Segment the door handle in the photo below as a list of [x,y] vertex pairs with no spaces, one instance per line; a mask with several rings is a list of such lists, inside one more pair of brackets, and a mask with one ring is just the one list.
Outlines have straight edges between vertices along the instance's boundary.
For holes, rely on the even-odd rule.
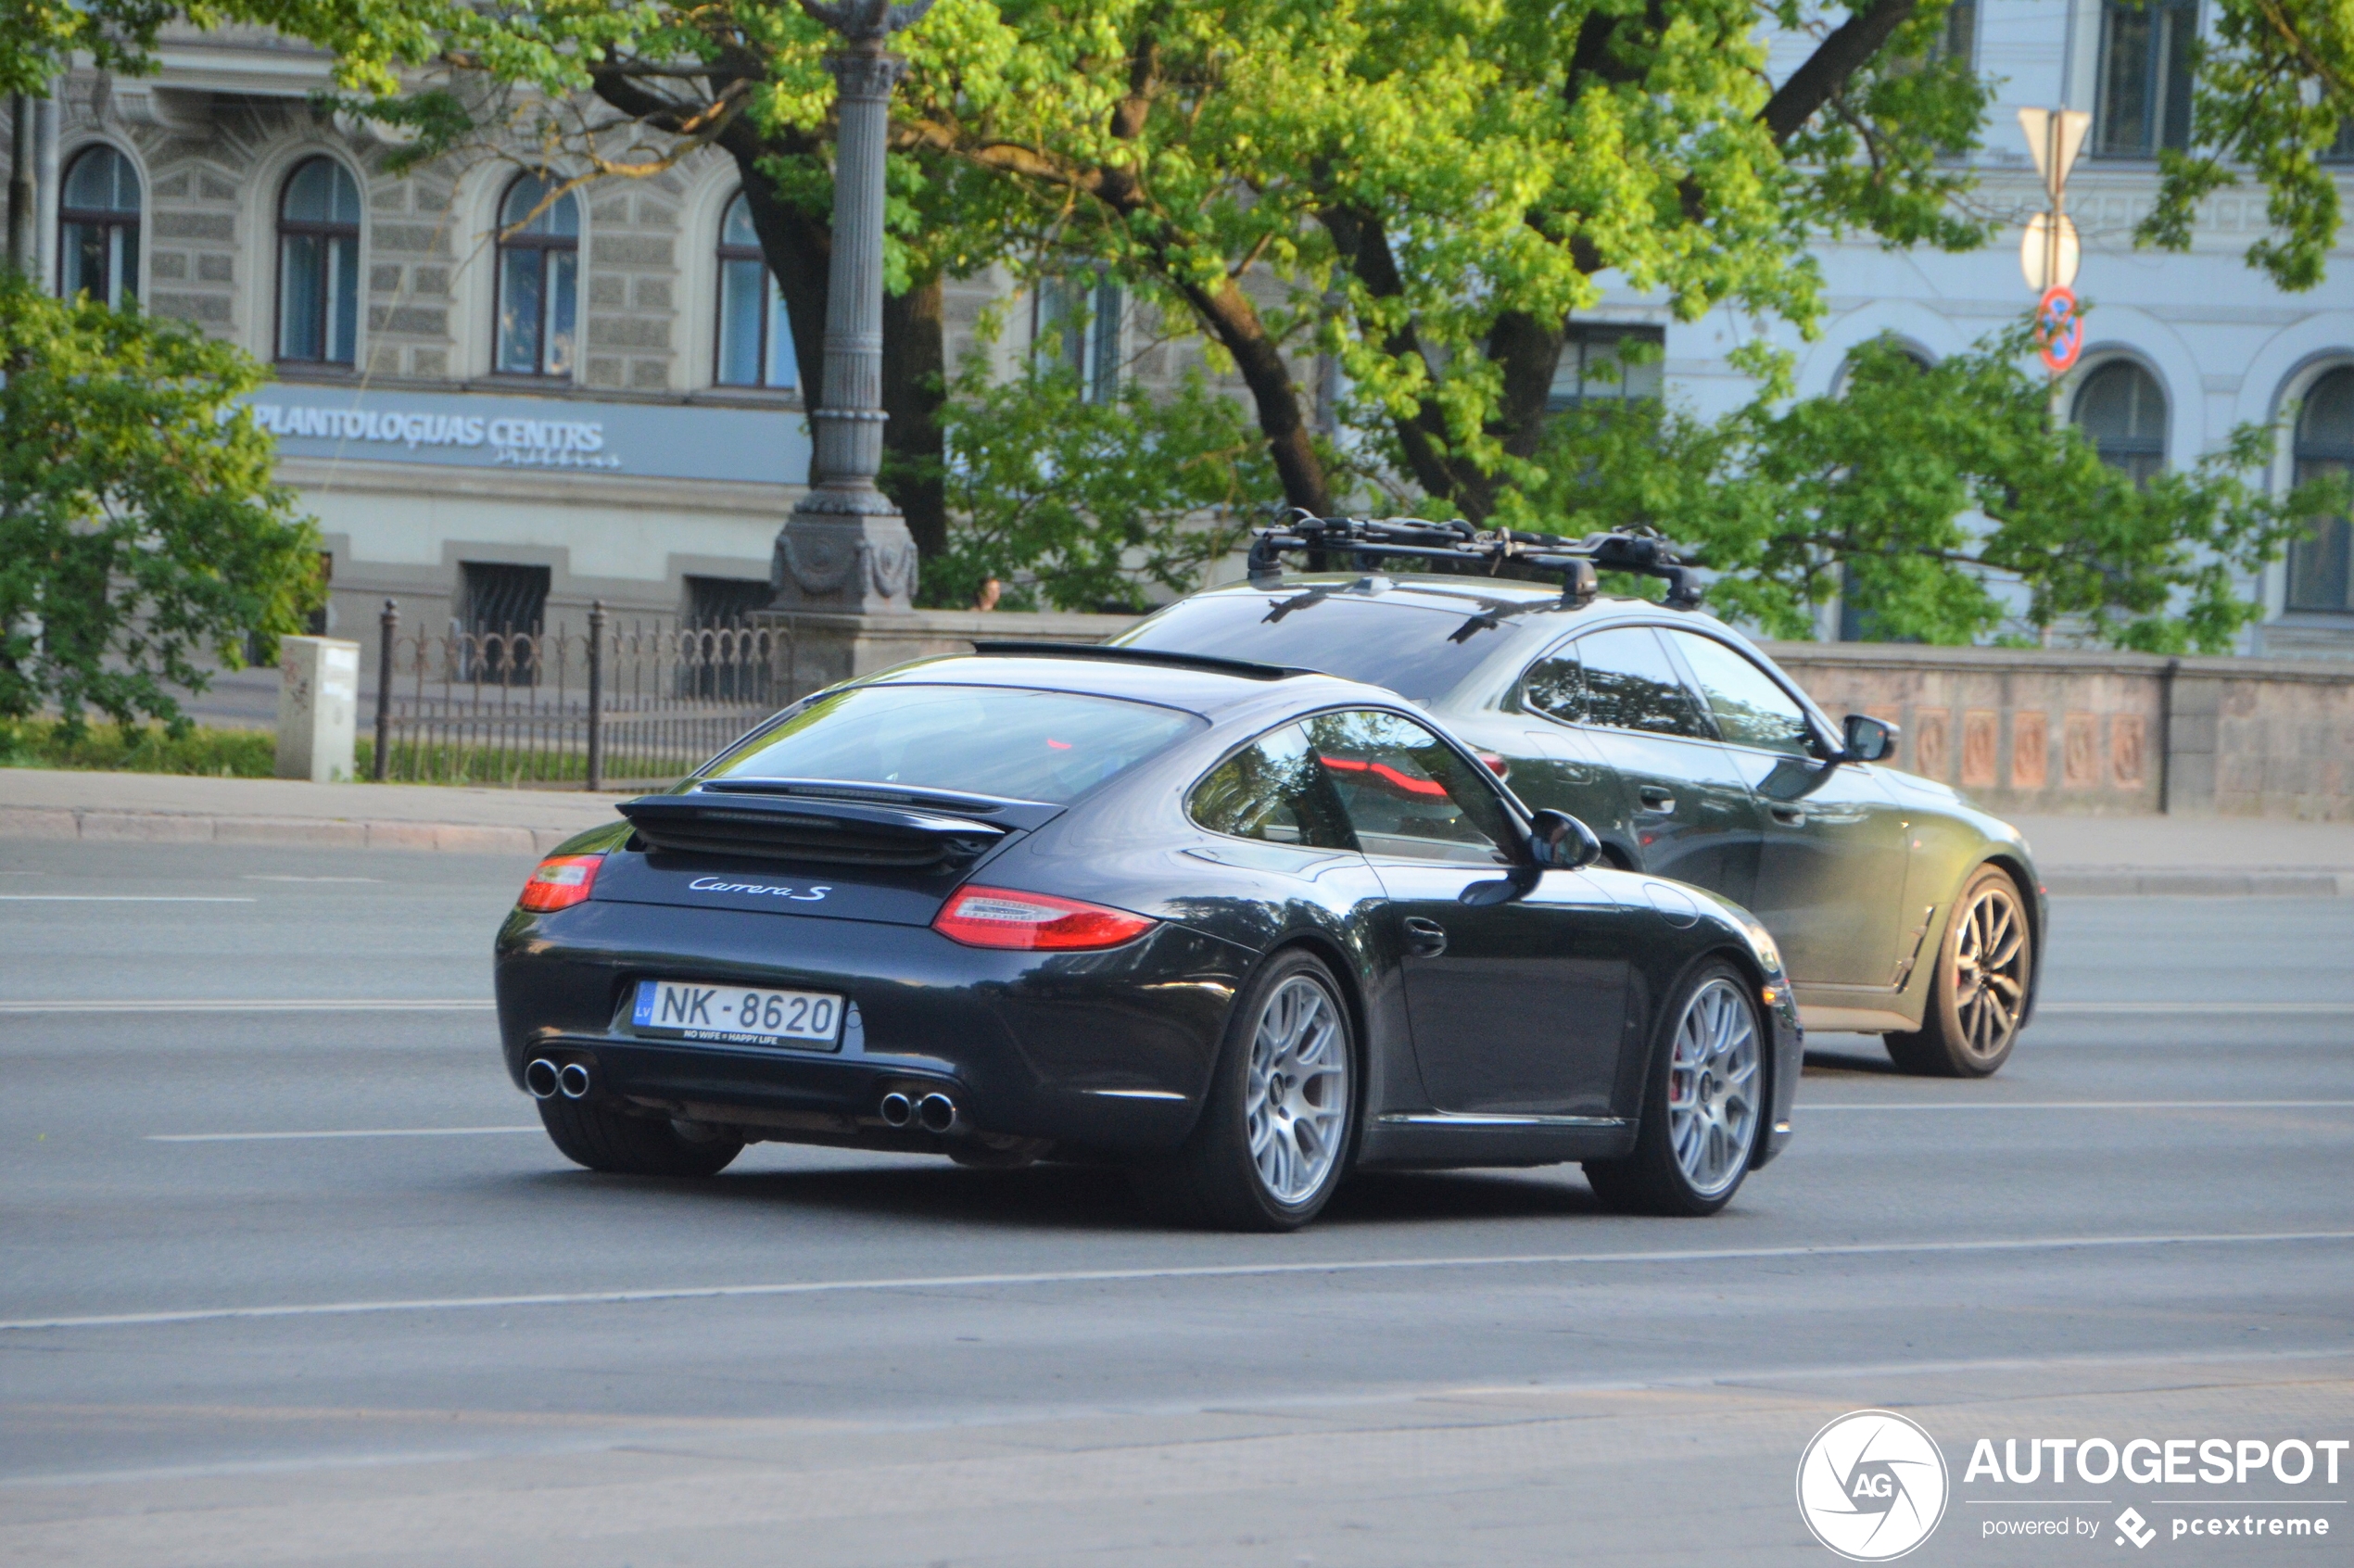
[[1660,786],[1643,786],[1639,789],[1639,797],[1645,809],[1664,813],[1673,813],[1676,803],[1676,797],[1670,790]]
[[1806,816],[1802,806],[1777,804],[1768,806],[1769,815],[1778,823],[1788,826],[1799,826],[1803,824]]
[[1447,944],[1447,935],[1443,927],[1434,920],[1417,917],[1409,917],[1403,922],[1406,934],[1406,947],[1411,955],[1434,956],[1443,953]]

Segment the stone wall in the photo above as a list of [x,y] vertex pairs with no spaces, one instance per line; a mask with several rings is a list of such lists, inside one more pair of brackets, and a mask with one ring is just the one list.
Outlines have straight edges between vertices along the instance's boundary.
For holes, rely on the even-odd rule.
[[[1874,644],[1778,643],[1767,651],[1834,717],[1864,712],[1903,727],[1896,765],[1954,786],[1988,809],[2006,814],[2131,815],[2162,813],[2354,820],[2354,667],[2325,663]],[[965,651],[974,637],[1082,643],[1102,640],[1133,623],[1127,616],[921,611],[902,616],[777,614],[793,640],[795,694],[920,656]]]
[[1976,802],[2001,812],[2113,815],[2155,812],[2354,820],[2354,668],[2329,663],[1858,644],[1769,644],[1773,656],[1833,715],[1865,712],[1903,726],[1898,765],[1956,787]]

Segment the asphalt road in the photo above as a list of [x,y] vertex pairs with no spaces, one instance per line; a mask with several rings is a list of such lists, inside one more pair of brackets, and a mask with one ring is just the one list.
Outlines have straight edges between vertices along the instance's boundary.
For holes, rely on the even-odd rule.
[[[2354,1453],[2331,1482],[2162,1485],[1965,1479],[1976,1438],[2354,1438],[2354,900],[2082,900],[2058,904],[2044,1014],[2000,1077],[1975,1084],[1898,1078],[1870,1041],[1825,1036],[1810,1058],[1793,1148],[1713,1220],[1628,1220],[1600,1214],[1576,1170],[1368,1178],[1302,1235],[1239,1238],[1153,1229],[1112,1173],[1061,1166],[985,1174],[934,1161],[761,1146],[702,1186],[593,1177],[558,1157],[496,1064],[487,944],[525,867],[457,856],[18,842],[0,851],[0,1562],[38,1563],[1517,1564],[1621,1560],[1824,1562],[1792,1500],[1800,1450],[1826,1421],[1867,1405],[1903,1409],[1941,1442],[1953,1501],[1914,1562],[2138,1561],[2108,1522],[2130,1504],[2161,1531],[2146,1550],[2173,1562],[2343,1562],[2354,1526]],[[2171,1522],[2221,1511],[2329,1521],[2328,1537],[2173,1538]],[[2001,1521],[2082,1520],[2069,1539],[1992,1534]],[[222,1005],[267,1000],[386,1004],[306,1010]]]

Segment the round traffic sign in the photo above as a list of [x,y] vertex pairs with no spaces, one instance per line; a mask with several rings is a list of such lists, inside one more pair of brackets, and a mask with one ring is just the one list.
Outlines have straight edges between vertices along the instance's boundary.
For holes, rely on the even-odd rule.
[[2052,375],[2063,374],[2077,361],[2084,345],[2084,323],[2077,298],[2070,288],[2056,285],[2044,291],[2037,309],[2034,334],[2043,360]]

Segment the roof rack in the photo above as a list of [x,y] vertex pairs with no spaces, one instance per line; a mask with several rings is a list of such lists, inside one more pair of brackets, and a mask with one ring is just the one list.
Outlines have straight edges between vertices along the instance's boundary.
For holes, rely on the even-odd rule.
[[974,639],[975,653],[987,656],[1097,658],[1171,667],[1191,668],[1260,680],[1272,680],[1323,673],[1310,669],[1175,651],[1033,639]]
[[1579,539],[1506,529],[1479,530],[1463,519],[1439,523],[1418,519],[1320,518],[1302,512],[1289,521],[1254,533],[1247,566],[1254,578],[1280,572],[1285,551],[1305,550],[1321,567],[1323,558],[1338,553],[1373,571],[1389,557],[1485,563],[1491,575],[1508,563],[1562,575],[1565,600],[1581,602],[1595,594],[1599,571],[1623,571],[1662,579],[1669,586],[1665,603],[1679,610],[1698,608],[1704,592],[1694,567],[1681,560],[1677,545],[1652,530],[1614,530],[1590,534]]

